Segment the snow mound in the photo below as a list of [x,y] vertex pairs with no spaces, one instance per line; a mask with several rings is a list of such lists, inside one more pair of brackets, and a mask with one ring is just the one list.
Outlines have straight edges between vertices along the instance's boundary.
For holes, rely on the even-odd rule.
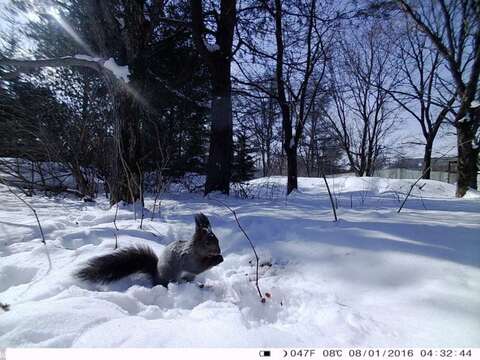
[[[386,195],[394,193],[400,195],[405,195],[416,180],[412,179],[394,179],[375,177],[345,177],[328,177],[327,180],[331,191],[336,194],[345,194],[362,192],[371,195]],[[415,186],[412,192],[412,196],[418,196],[447,199],[454,199],[456,188],[454,184],[450,184],[434,180],[420,180]],[[256,179],[249,182],[256,190],[258,194],[264,194],[273,187],[277,188],[276,194],[285,196],[286,192],[286,177],[272,176],[272,177]],[[318,195],[325,194],[327,190],[323,178],[307,178],[299,177],[298,180],[299,187],[298,192],[313,195]],[[465,199],[471,199],[480,198],[480,192],[473,190],[469,190]]]

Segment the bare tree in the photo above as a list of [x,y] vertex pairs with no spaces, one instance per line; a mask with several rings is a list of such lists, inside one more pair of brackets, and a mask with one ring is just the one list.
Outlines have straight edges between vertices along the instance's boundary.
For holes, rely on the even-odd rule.
[[419,30],[424,33],[446,62],[448,71],[451,79],[444,83],[445,88],[450,90],[459,104],[454,110],[455,116],[454,125],[457,131],[458,168],[457,197],[463,197],[469,187],[477,189],[477,177],[478,167],[477,162],[479,151],[478,141],[476,137],[480,124],[480,114],[472,104],[477,93],[480,76],[480,3],[475,0],[434,0],[420,1],[396,0],[404,13],[411,18]]
[[393,128],[394,109],[391,105],[389,94],[395,77],[392,73],[393,69],[388,66],[388,49],[386,49],[384,39],[378,35],[382,33],[381,23],[375,22],[362,33],[359,29],[356,35],[351,34],[347,40],[344,36],[339,45],[340,52],[335,59],[335,65],[331,67],[332,94],[333,106],[326,114],[330,122],[332,134],[337,138],[348,160],[350,166],[357,176],[372,176],[380,157],[385,149],[385,138]]
[[341,148],[335,136],[333,136],[329,130],[330,124],[325,115],[324,109],[328,107],[328,102],[329,98],[327,95],[319,100],[314,106],[311,113],[306,123],[304,137],[299,146],[299,154],[305,169],[300,169],[299,174],[303,170],[307,176],[312,176],[319,177],[323,174],[335,174],[338,170],[338,162],[341,156]]
[[425,143],[424,147],[423,178],[430,179],[432,151],[434,141],[441,127],[445,123],[456,97],[449,94],[445,98],[441,80],[442,58],[436,50],[430,47],[426,36],[414,28],[411,22],[407,20],[403,34],[400,38],[396,32],[398,51],[398,57],[393,65],[400,69],[400,74],[395,89],[385,89],[398,105],[419,123]]
[[[298,149],[305,125],[313,106],[314,101],[324,89],[323,85],[329,48],[333,32],[337,24],[338,17],[331,7],[320,5],[315,0],[309,1],[277,1],[262,1],[259,11],[253,15],[257,18],[250,18],[251,22],[258,24],[258,30],[261,36],[241,38],[245,44],[247,55],[244,63],[236,62],[240,69],[241,76],[235,80],[240,84],[257,89],[277,101],[282,121],[283,136],[282,149],[287,159],[287,194],[298,188],[298,168],[297,161]],[[268,82],[261,84],[255,81],[255,65],[249,67],[248,71],[246,64],[254,64],[258,59],[275,68],[275,79],[276,85],[273,92]],[[271,51],[270,40],[275,42],[275,52]],[[251,24],[245,24],[247,34]]]
[[[275,20],[275,34],[277,51],[276,60],[277,93],[283,121],[284,141],[283,147],[287,156],[287,194],[298,188],[297,150],[302,136],[306,121],[311,111],[316,98],[321,88],[321,84],[325,73],[326,63],[325,35],[330,30],[329,26],[323,29],[317,21],[317,4],[315,0],[311,1],[303,6],[298,3],[298,9],[300,13],[307,17],[307,28],[306,35],[303,39],[305,47],[304,52],[300,51],[302,58],[285,58],[285,39],[282,20],[282,4],[281,0],[275,0],[274,16]],[[286,64],[291,65],[286,69],[288,74],[297,71],[298,78],[285,76],[284,69]],[[287,101],[287,90],[292,101]],[[286,41],[295,43],[290,38]],[[288,54],[293,54],[289,50]]]
[[[274,151],[278,144],[279,138],[277,135],[278,111],[276,100],[272,97],[264,94],[257,89],[253,88],[249,92],[239,91],[236,106],[237,121],[250,132],[253,138],[253,145],[259,153],[262,166],[262,174],[264,177],[272,175],[273,171],[273,161]],[[270,90],[274,94],[274,79],[270,77],[268,80],[259,79],[259,83],[270,82]]]
[[[207,169],[207,178],[205,188],[205,195],[215,190],[228,194],[230,185],[233,138],[232,102],[231,93],[231,62],[234,54],[232,50],[234,30],[236,19],[236,0],[221,0],[219,13],[216,8],[205,10],[201,0],[191,0],[192,27],[194,43],[208,67],[210,73],[212,85],[211,126],[210,148]],[[207,28],[206,16],[213,21],[216,29]],[[212,39],[215,43],[209,43]]]

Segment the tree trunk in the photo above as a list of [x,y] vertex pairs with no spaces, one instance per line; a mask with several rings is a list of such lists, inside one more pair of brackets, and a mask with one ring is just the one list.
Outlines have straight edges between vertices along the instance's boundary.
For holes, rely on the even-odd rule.
[[73,178],[74,178],[78,188],[78,191],[84,196],[93,197],[94,193],[92,188],[82,173],[80,165],[76,164],[72,164],[72,170],[71,168]]
[[265,152],[262,146],[261,153],[262,169],[262,173],[263,177],[266,177],[267,175],[267,170],[266,159]]
[[144,105],[148,102],[142,95],[146,93],[147,65],[148,67],[147,57],[149,42],[151,35],[151,24],[144,16],[143,1],[125,1],[126,24],[124,38],[125,54],[118,60],[129,66],[130,75],[128,83],[119,82],[114,88],[114,96],[116,116],[115,137],[113,164],[113,177],[110,201],[112,205],[120,201],[131,203],[141,200],[143,205],[143,197],[142,185],[143,174],[141,132],[144,113],[150,109]]
[[140,121],[139,117],[140,109],[134,98],[121,86],[116,88],[115,100],[116,116],[113,164],[112,168],[111,191],[110,202],[112,205],[121,201],[132,203],[140,199],[140,185],[141,174],[140,165],[138,162],[141,156],[139,140],[140,136]]
[[427,139],[427,140],[424,151],[423,166],[422,172],[423,176],[423,179],[430,179],[431,173],[431,162],[433,143],[433,139]]
[[458,154],[457,171],[458,175],[456,197],[463,197],[466,193],[469,187],[476,189],[477,187],[477,177],[478,167],[477,163],[478,159],[478,150],[473,148],[474,135],[472,133],[471,127],[468,123],[462,122],[457,127],[457,140]]
[[291,193],[298,186],[297,177],[297,168],[296,149],[297,145],[293,136],[292,127],[291,110],[287,99],[283,73],[284,59],[284,48],[282,24],[282,2],[279,0],[275,0],[275,30],[277,54],[276,57],[276,66],[275,70],[276,76],[278,100],[281,110],[282,117],[283,137],[283,147],[287,156],[287,195]]
[[296,146],[287,146],[285,150],[287,155],[287,194],[290,194],[294,190],[298,188],[297,171],[297,150]]
[[359,163],[358,167],[354,165],[356,164],[354,162],[353,168],[355,173],[357,177],[361,177],[365,176],[365,167],[363,162],[361,161],[359,161]]
[[193,40],[197,49],[206,62],[211,76],[212,84],[211,128],[209,157],[207,167],[207,178],[205,186],[205,195],[216,190],[229,195],[229,186],[231,174],[231,167],[233,148],[233,132],[231,86],[231,69],[233,36],[236,20],[236,0],[221,0],[220,5],[220,13],[216,17],[216,30],[210,30],[210,34],[215,33],[216,49],[206,46],[205,32],[207,29],[204,18],[204,12],[201,0],[191,0],[192,28]]
[[231,96],[230,67],[229,63],[222,73],[217,74],[213,77],[215,82],[214,86],[211,110],[211,123],[210,148],[207,169],[207,178],[205,188],[205,194],[215,191],[219,191],[225,194],[229,194],[229,187],[231,175],[231,169],[233,145],[232,101]]

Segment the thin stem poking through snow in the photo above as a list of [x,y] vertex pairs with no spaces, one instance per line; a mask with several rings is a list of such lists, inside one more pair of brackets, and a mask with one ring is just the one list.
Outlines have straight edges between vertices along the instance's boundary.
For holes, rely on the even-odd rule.
[[225,203],[217,199],[215,199],[208,197],[211,200],[215,201],[219,203],[229,210],[233,214],[237,224],[239,228],[242,232],[248,241],[253,251],[256,261],[256,270],[255,285],[262,303],[264,303],[265,299],[262,295],[262,293],[259,287],[259,257],[256,251],[256,249],[253,243],[246,232],[241,225],[238,219],[236,212],[229,206]]
[[336,209],[331,192],[329,187],[328,182],[324,173],[322,169],[322,176],[325,183],[330,200],[332,209],[334,216],[334,220],[335,222],[338,221],[337,215],[336,213]]
[[[467,141],[459,145],[455,145],[451,148],[445,152],[444,151],[443,155],[437,158],[433,161],[432,162],[430,166],[425,169],[424,170],[420,176],[411,186],[408,192],[401,205],[397,211],[397,213],[400,213],[411,193],[416,184],[425,176],[426,172],[432,168],[434,162],[435,162],[441,159],[451,152],[450,151],[454,149],[454,148],[463,144],[470,141],[470,140]],[[422,199],[422,204],[423,202],[423,197]],[[425,207],[425,204],[422,205]]]
[[403,207],[410,195],[413,189],[418,182],[422,179],[425,174],[430,168],[430,165],[429,167],[425,169],[420,177],[411,185],[409,190],[401,205],[397,211],[397,213],[400,213]]
[[113,222],[115,227],[114,236],[115,234],[115,251],[118,247],[118,237],[117,232],[118,234],[118,228],[116,222],[117,217],[118,213],[119,206],[119,202],[117,202],[116,205],[116,209],[114,218]]
[[45,247],[47,257],[49,265],[49,271],[52,267],[52,264],[47,245],[42,226],[36,211],[31,205],[12,190],[9,185],[5,182],[3,178],[0,177],[0,183],[1,183],[6,186],[9,192],[11,193],[18,199],[28,207],[33,213],[36,219],[40,232],[42,239],[41,243],[42,242]]

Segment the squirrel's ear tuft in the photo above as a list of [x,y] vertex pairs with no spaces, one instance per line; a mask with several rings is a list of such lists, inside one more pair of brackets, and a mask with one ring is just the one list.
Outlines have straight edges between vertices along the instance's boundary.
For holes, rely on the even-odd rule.
[[195,216],[196,230],[198,230],[202,228],[210,228],[210,223],[208,219],[203,213],[200,213]]

